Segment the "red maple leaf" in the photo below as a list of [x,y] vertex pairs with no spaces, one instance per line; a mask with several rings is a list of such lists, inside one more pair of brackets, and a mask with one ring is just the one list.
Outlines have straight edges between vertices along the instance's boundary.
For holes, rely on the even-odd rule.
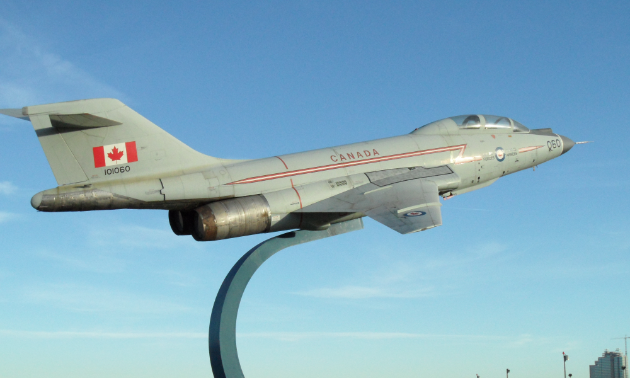
[[124,151],[120,151],[115,147],[114,147],[111,152],[107,154],[109,158],[113,161],[116,161],[121,159],[124,154]]

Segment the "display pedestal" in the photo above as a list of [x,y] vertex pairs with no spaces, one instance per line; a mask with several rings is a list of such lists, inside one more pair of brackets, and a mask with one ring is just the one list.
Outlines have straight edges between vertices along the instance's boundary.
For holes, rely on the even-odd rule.
[[362,229],[363,225],[361,218],[331,225],[327,230],[319,231],[306,231],[302,230],[289,232],[264,241],[247,252],[232,268],[223,282],[215,300],[210,320],[209,335],[209,352],[212,369],[215,378],[244,378],[238,357],[236,343],[236,323],[238,310],[242,296],[249,281],[260,266],[268,259],[276,253],[288,247]]

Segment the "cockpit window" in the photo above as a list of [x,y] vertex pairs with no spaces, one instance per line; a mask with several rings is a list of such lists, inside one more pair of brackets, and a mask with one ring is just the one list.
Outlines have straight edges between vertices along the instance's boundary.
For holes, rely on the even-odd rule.
[[505,117],[489,115],[484,115],[484,117],[486,121],[485,127],[488,129],[508,129],[512,128],[512,125],[509,118]]
[[450,118],[457,124],[457,126],[463,129],[480,129],[483,124],[485,129],[502,129],[509,130],[511,129],[515,132],[529,133],[529,129],[523,125],[516,121],[507,117],[491,115],[462,115]]
[[514,132],[521,132],[528,133],[530,130],[519,122],[513,120],[514,126]]
[[480,128],[481,124],[481,122],[480,118],[476,115],[463,115],[454,117],[451,118],[459,127],[463,128],[467,128],[476,129]]
[[460,115],[433,122],[416,129],[412,133],[436,134],[445,133],[447,129],[453,127],[453,122],[461,129],[482,131],[487,129],[491,133],[499,133],[510,132],[530,133],[529,129],[520,123],[510,118],[501,116],[489,115]]

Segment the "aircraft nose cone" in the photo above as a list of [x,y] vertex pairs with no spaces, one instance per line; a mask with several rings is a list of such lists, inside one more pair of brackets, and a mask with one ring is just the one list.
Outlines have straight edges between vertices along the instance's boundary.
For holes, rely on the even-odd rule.
[[43,193],[41,192],[34,195],[31,200],[31,204],[34,209],[38,210],[38,209],[41,204],[43,196]]
[[561,138],[563,143],[563,147],[562,154],[563,154],[569,151],[575,144],[575,142],[569,138],[564,136],[560,135],[560,139]]

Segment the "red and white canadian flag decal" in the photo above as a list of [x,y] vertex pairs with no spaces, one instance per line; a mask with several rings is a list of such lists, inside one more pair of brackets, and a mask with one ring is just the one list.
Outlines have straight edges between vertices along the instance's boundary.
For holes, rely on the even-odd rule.
[[93,149],[94,160],[95,168],[130,163],[138,161],[136,146],[136,141],[121,143],[103,146],[95,147]]

